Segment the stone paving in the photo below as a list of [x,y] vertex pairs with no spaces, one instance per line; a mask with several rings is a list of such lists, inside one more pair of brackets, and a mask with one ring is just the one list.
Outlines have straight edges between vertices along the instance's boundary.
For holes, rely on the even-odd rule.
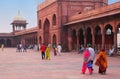
[[88,70],[87,70],[85,75],[81,74],[82,56],[82,54],[77,54],[77,52],[69,52],[71,53],[65,52],[61,54],[63,55],[59,56],[54,56],[52,51],[51,53],[51,60],[43,60],[42,61],[40,52],[35,51],[33,50],[29,50],[25,53],[26,52],[22,53],[16,52],[16,49],[14,48],[5,48],[2,52],[0,48],[0,79],[120,79],[119,76],[120,78],[120,57],[118,56],[112,57],[108,57],[109,62],[108,65],[109,65],[107,71],[106,75],[102,75],[97,73],[99,68],[94,65],[94,71],[92,75],[89,75]]

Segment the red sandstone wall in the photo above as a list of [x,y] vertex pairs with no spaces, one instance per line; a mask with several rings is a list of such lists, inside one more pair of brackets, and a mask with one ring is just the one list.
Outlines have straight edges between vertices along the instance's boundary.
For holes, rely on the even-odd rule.
[[[71,16],[84,12],[84,11],[94,9],[102,6],[104,5],[101,5],[101,2],[98,2],[102,0],[95,0],[98,1],[94,3],[93,0],[45,0],[45,2],[44,2],[37,7],[38,23],[40,19],[41,20],[41,24],[42,28],[40,30],[39,28],[38,34],[38,38],[40,37],[42,38],[42,42],[44,42],[44,25],[46,18],[49,21],[50,25],[49,27],[48,25],[48,29],[50,32],[50,38],[49,38],[52,44],[52,38],[54,34],[56,35],[57,39],[57,44],[62,41],[64,43],[65,49],[67,46],[67,28],[62,27],[64,24],[68,22],[68,18]],[[56,26],[53,26],[52,23],[52,17],[55,13],[56,17]]]

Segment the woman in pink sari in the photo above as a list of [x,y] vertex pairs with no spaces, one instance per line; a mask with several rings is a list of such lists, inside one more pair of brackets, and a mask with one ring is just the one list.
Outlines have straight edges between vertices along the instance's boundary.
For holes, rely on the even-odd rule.
[[92,74],[92,64],[89,60],[90,54],[88,50],[89,49],[86,49],[83,54],[83,61],[82,70],[82,74],[85,74],[86,70],[87,67],[89,71],[89,74]]

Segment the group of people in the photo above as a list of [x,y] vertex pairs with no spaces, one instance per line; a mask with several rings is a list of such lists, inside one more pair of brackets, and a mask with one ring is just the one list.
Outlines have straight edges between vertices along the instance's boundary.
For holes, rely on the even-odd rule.
[[17,44],[17,47],[16,52],[27,52],[27,48],[26,44],[22,45],[24,44]]
[[88,44],[86,49],[84,50],[83,55],[83,59],[82,70],[82,74],[85,74],[87,67],[89,71],[89,74],[92,74],[93,72],[93,63],[94,61],[95,59],[95,64],[95,65],[99,67],[98,73],[103,74],[107,73],[106,72],[107,66],[107,58],[106,53],[104,49],[101,49],[101,50],[98,55],[97,54],[96,61],[95,58],[95,53],[94,49],[93,49],[91,44]]
[[[50,53],[51,51],[50,48],[51,50],[51,46],[52,45],[48,44],[47,48],[44,43],[40,46],[39,45],[40,48],[42,59],[46,59],[50,60]],[[58,52],[58,55],[61,55],[62,48],[61,44],[57,44],[59,45],[57,47],[53,47],[54,51],[54,56],[56,56]]]

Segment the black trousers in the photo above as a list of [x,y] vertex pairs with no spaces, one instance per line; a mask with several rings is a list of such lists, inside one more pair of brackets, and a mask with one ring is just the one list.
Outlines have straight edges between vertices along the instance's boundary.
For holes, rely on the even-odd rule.
[[90,61],[92,64],[92,71],[93,69],[93,60],[90,60]]
[[45,52],[42,52],[41,55],[42,55],[42,59],[45,59]]

